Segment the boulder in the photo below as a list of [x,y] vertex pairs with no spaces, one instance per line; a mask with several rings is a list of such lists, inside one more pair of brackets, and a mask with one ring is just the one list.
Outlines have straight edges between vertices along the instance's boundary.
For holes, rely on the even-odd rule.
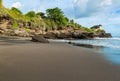
[[102,32],[97,34],[96,33],[96,37],[103,37],[101,38],[105,37],[110,38],[113,36],[109,33]]
[[57,38],[60,39],[69,39],[73,38],[72,35],[72,33],[61,33],[57,35]]
[[88,44],[84,44],[76,43],[68,42],[68,44],[72,44],[76,46],[84,47],[89,48],[98,48],[96,47],[101,48],[104,46],[99,46]]
[[94,37],[93,33],[84,32],[80,33],[82,32],[74,32],[73,34],[73,38],[78,39],[90,39]]
[[57,39],[57,35],[53,32],[46,32],[48,33],[44,34],[44,38],[53,39]]
[[110,37],[112,37],[111,33],[106,33],[106,37],[112,38]]
[[49,43],[49,41],[42,36],[44,35],[35,35],[33,36],[32,37],[32,41],[35,42],[45,43]]
[[73,43],[73,45],[78,46],[90,48],[93,48],[95,46],[88,44],[83,44]]

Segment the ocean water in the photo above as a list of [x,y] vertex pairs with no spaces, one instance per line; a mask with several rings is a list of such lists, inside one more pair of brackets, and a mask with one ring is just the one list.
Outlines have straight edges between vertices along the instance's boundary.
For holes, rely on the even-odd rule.
[[120,37],[115,37],[111,38],[97,38],[90,40],[72,40],[73,43],[88,44],[93,45],[98,47],[92,48],[88,48],[93,50],[99,52],[104,55],[107,59],[113,63],[118,64],[120,65]]

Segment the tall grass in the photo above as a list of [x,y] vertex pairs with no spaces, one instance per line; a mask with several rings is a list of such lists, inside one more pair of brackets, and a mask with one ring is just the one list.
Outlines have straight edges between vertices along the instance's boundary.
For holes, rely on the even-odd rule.
[[2,0],[0,0],[0,9],[2,6]]

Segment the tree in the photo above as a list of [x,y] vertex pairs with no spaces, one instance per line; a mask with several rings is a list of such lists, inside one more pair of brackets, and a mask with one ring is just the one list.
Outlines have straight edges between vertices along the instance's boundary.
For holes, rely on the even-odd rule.
[[21,14],[23,14],[18,8],[13,7],[10,9],[16,13]]
[[74,20],[72,18],[70,21],[70,24],[74,24]]
[[39,12],[36,14],[42,17],[40,18],[45,18],[45,13],[41,12]]
[[57,6],[56,8],[47,9],[46,12],[46,13],[48,17],[53,19],[55,20],[58,19],[56,20],[61,19],[59,18],[64,16],[62,10],[61,12],[61,8],[60,10]]
[[25,13],[26,16],[31,17],[36,17],[36,13],[33,11],[29,11],[26,15]]
[[65,17],[63,11],[61,11],[61,8],[60,10],[57,6],[56,8],[47,9],[46,11],[47,17],[54,20],[58,25],[59,26],[61,27],[62,25],[62,27],[66,25],[68,22],[68,18]]

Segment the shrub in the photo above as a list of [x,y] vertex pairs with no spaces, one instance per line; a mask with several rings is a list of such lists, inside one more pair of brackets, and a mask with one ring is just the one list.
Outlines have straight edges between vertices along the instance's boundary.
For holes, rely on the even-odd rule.
[[89,28],[85,28],[86,31],[91,33],[95,31]]
[[103,32],[105,31],[100,29],[95,32]]
[[15,29],[18,29],[19,27],[18,23],[16,22],[18,21],[14,21],[13,26],[11,26]]
[[25,26],[25,31],[28,32],[30,32],[30,29],[26,27]]
[[33,11],[29,11],[26,15],[26,16],[31,17],[36,17],[36,13]]
[[12,7],[11,10],[15,12],[13,13],[23,14],[18,8]]

